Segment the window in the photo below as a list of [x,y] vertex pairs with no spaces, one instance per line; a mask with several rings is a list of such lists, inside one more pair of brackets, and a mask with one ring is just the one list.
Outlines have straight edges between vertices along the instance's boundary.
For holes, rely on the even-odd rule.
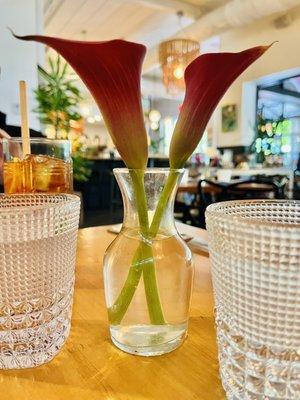
[[271,86],[266,86],[258,87],[257,98],[257,113],[256,136],[254,147],[257,157],[258,163],[281,164],[288,167],[296,167],[300,151],[300,76],[296,76],[281,81]]

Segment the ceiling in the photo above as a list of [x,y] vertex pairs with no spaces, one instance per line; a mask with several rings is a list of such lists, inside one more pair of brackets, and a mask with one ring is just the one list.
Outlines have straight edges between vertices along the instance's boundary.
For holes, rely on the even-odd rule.
[[[186,36],[184,29],[192,24],[198,19],[220,6],[226,4],[229,0],[108,0],[44,0],[44,33],[47,35],[80,40],[108,40],[116,38],[121,38],[142,43],[156,53],[158,44],[183,30],[183,35]],[[151,70],[151,74],[155,75],[153,83],[151,75],[143,80],[143,95],[147,95],[154,92],[163,97],[168,97],[162,84],[160,69],[157,67]],[[86,101],[89,107],[94,106],[89,95]],[[183,11],[183,16],[179,19],[177,11]]]
[[[44,10],[45,34],[82,40],[105,40],[117,38],[122,38],[143,43],[149,47],[154,47],[161,41],[173,35],[194,22],[194,20],[207,13],[219,6],[226,3],[226,0],[103,0],[46,0]],[[180,21],[175,13],[182,10],[184,14]]]
[[[158,43],[171,37],[184,36],[199,40],[212,36],[223,30],[234,28],[278,12],[278,10],[284,11],[289,8],[286,0],[277,0],[276,4],[270,0],[262,2],[259,9],[254,7],[259,3],[255,0],[44,0],[44,30],[47,35],[67,38],[71,39],[99,41],[120,38],[145,44],[149,48],[143,66],[143,93],[147,94],[154,91],[166,98],[166,94],[161,81],[161,74],[158,57]],[[288,0],[289,5],[298,4],[299,0]],[[183,11],[183,16],[179,19],[177,11]]]
[[262,111],[265,118],[273,119],[277,119],[283,116],[287,118],[299,117],[300,113],[300,76],[295,76],[290,78],[279,81],[271,85],[261,88],[258,92],[259,107]]

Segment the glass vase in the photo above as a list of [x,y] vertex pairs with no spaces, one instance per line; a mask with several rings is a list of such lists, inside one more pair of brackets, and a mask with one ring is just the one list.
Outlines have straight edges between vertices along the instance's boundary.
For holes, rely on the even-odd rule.
[[160,355],[171,351],[178,347],[185,339],[187,332],[193,273],[192,253],[179,235],[174,223],[173,209],[177,186],[183,174],[183,170],[173,170],[153,168],[145,171],[137,170],[115,169],[114,173],[122,193],[124,208],[124,218],[121,231],[106,251],[104,258],[104,278],[105,294],[110,326],[110,332],[113,343],[122,350],[129,353],[146,356]]

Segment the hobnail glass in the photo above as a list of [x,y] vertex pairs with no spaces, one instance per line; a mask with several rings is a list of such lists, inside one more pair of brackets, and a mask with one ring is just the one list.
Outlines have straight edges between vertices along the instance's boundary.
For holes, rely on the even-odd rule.
[[49,361],[59,352],[69,334],[73,294],[75,261],[80,202],[79,197],[72,195],[23,194],[25,195],[0,195],[0,368],[5,369],[34,367]]
[[209,206],[206,213],[207,226],[209,237],[214,291],[215,295],[217,333],[221,378],[228,399],[235,400],[283,400],[293,400],[300,399],[300,202],[292,201],[256,200],[252,201],[238,201],[219,203]]

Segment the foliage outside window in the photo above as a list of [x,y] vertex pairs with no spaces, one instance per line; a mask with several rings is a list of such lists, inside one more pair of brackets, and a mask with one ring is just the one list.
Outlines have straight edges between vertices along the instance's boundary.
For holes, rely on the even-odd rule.
[[270,160],[274,162],[274,160],[280,163],[284,162],[285,155],[290,153],[291,149],[292,133],[292,121],[282,117],[276,120],[265,119],[262,112],[258,114],[256,130],[256,138],[254,143],[254,147],[256,155],[256,159],[259,164],[268,163]]

